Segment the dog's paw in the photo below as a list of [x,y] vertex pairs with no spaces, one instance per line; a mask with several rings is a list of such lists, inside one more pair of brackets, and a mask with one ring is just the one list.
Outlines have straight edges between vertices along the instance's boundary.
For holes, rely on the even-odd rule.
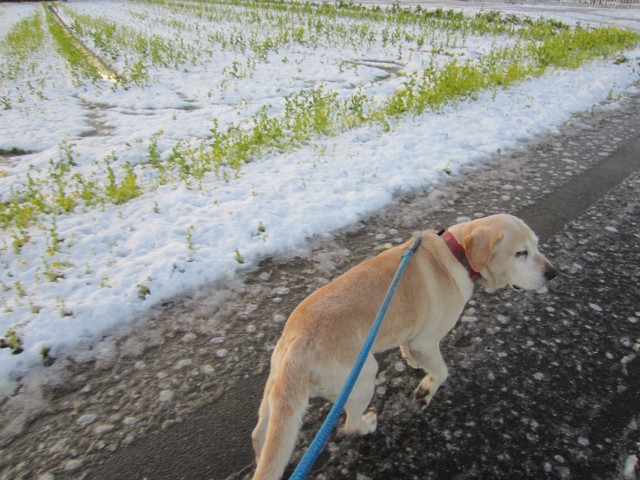
[[364,435],[370,434],[375,432],[377,428],[377,416],[376,412],[370,411],[362,415],[362,425],[361,434]]
[[345,424],[345,434],[350,435],[360,435],[362,436],[376,432],[377,424],[377,416],[374,411],[370,411],[364,413],[359,419],[358,424],[351,423],[348,418]]
[[411,397],[411,402],[413,406],[419,409],[423,409],[427,407],[432,397],[431,393],[429,389],[424,389],[421,385],[415,389]]

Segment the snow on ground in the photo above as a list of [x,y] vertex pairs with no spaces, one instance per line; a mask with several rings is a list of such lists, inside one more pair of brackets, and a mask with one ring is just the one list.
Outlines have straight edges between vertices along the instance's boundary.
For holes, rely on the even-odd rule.
[[[471,14],[483,11],[499,10],[503,12],[529,16],[535,18],[542,16],[573,24],[611,26],[640,30],[640,12],[637,1],[619,2],[619,4],[625,3],[627,7],[615,8],[602,8],[590,6],[597,2],[564,0],[560,2],[538,0],[526,1],[490,0],[479,2],[469,2],[465,0],[440,0],[437,4],[443,8],[459,9]],[[428,4],[422,0],[401,0],[400,4],[405,7],[424,6]],[[391,5],[391,0],[363,0],[362,4],[373,5]]]
[[[572,116],[607,100],[615,109],[615,99],[638,82],[637,61],[613,65],[611,61],[599,61],[574,71],[554,71],[505,91],[489,92],[439,112],[404,119],[388,133],[379,126],[362,127],[333,137],[319,138],[292,152],[270,155],[243,166],[238,177],[227,181],[209,175],[199,185],[171,184],[158,187],[127,203],[77,211],[29,228],[30,241],[17,253],[12,247],[14,232],[2,231],[0,245],[2,311],[0,334],[14,328],[25,352],[13,356],[9,349],[0,350],[0,385],[39,362],[43,347],[55,358],[134,319],[159,302],[214,282],[236,277],[266,256],[300,251],[307,238],[347,226],[389,204],[397,194],[424,187],[467,164],[516,148],[529,138],[554,131]],[[288,47],[271,54],[268,62],[249,63],[246,56],[216,50],[202,41],[211,25],[203,22],[198,29],[184,32],[184,39],[208,60],[182,68],[150,69],[151,83],[144,88],[113,88],[104,81],[76,86],[61,60],[48,48],[33,68],[48,79],[41,92],[9,84],[0,93],[15,104],[0,113],[0,150],[21,149],[32,153],[8,158],[0,163],[0,195],[5,196],[30,175],[40,175],[70,147],[79,172],[90,174],[111,155],[137,166],[147,158],[154,134],[165,153],[180,139],[207,137],[215,117],[221,125],[243,122],[266,104],[272,114],[282,110],[284,96],[321,83],[344,97],[358,88],[375,98],[384,99],[407,78],[389,73],[400,67],[405,74],[422,69],[431,59],[417,51],[374,42],[363,46]],[[105,15],[122,23],[141,23],[160,36],[169,29],[166,23],[153,26],[163,12],[127,2],[69,2],[76,12]],[[510,40],[487,37],[460,37],[450,49],[469,59]],[[0,34],[4,35],[16,20],[28,16],[39,4],[0,6]],[[52,282],[45,278],[50,267],[64,276]],[[637,59],[640,50],[626,54]],[[55,240],[57,252],[47,248]]]

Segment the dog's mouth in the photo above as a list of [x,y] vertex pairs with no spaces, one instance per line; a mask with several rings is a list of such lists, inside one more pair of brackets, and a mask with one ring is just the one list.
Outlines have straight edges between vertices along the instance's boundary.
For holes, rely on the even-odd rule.
[[[534,290],[538,293],[545,293],[549,290],[548,289],[547,285],[544,285]],[[510,284],[509,286],[515,291],[519,292],[527,290],[515,284]]]

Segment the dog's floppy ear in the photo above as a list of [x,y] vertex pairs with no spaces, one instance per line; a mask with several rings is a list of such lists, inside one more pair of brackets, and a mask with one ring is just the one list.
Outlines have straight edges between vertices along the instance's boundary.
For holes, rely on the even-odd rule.
[[495,245],[502,240],[503,236],[501,233],[496,233],[493,229],[486,227],[478,227],[463,238],[463,245],[467,259],[472,269],[477,272],[481,272],[486,266],[494,250]]

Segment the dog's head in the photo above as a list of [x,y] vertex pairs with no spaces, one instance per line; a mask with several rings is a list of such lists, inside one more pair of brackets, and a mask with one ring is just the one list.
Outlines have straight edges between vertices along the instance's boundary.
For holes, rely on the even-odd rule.
[[481,275],[479,282],[486,287],[499,288],[509,285],[515,289],[536,290],[545,286],[547,282],[557,276],[557,272],[549,260],[538,251],[538,240],[533,231],[520,219],[511,215],[499,214],[456,225],[449,229],[463,246],[470,266]]

